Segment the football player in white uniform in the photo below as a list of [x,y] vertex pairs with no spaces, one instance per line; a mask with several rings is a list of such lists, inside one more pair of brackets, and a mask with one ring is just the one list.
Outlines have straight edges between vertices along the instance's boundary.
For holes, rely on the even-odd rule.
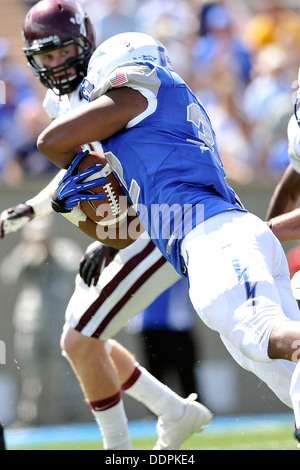
[[[62,181],[53,197],[54,209],[61,211],[72,211],[78,207],[82,195],[80,186],[70,195],[64,188],[76,187],[78,175],[72,174],[73,162],[79,158],[78,151],[82,145],[95,140],[100,140],[106,157],[117,174],[130,200],[136,205],[143,226],[164,255],[181,275],[188,276],[190,298],[199,316],[209,327],[218,332],[227,347],[238,362],[262,378],[286,404],[294,408],[297,422],[297,385],[300,381],[299,345],[300,337],[300,313],[291,289],[288,266],[283,248],[266,223],[247,211],[239,202],[228,184],[218,149],[213,128],[202,104],[178,74],[172,70],[165,47],[156,39],[142,33],[126,33],[112,37],[99,46],[90,60],[87,77],[83,81],[83,94],[89,102],[86,106],[56,120],[43,131],[37,141],[38,148],[59,168],[68,168],[67,177]],[[172,209],[157,216],[157,206]]]
[[[195,393],[186,399],[181,398],[166,386],[158,381],[137,363],[129,351],[110,338],[117,334],[130,318],[146,308],[161,293],[181,278],[147,236],[137,239],[133,245],[119,251],[95,242],[89,247],[80,265],[80,274],[76,279],[76,287],[66,311],[66,322],[62,339],[62,347],[71,363],[102,433],[105,449],[132,449],[121,395],[122,391],[141,402],[158,416],[158,440],[154,449],[178,449],[191,434],[202,430],[202,426],[208,424],[213,416],[208,409],[196,401]],[[41,82],[49,89],[44,100],[44,107],[51,118],[55,119],[82,105],[83,100],[78,86],[86,72],[88,60],[94,48],[94,35],[91,22],[78,4],[64,0],[42,0],[31,8],[25,19],[23,32],[25,44],[24,52],[31,67]],[[0,225],[2,237],[19,229],[34,218],[42,216],[51,211],[51,196],[57,186],[57,182],[65,173],[63,169],[42,192],[26,202],[2,212]],[[93,149],[101,152],[101,146],[93,142]]]
[[[271,199],[268,209],[266,217],[273,231],[281,241],[298,240],[300,237],[300,210],[297,208],[300,195],[300,120],[297,114],[298,101],[300,98],[300,91],[298,90],[298,97],[295,106],[295,113],[291,118],[288,125],[288,131],[289,151],[290,163],[276,187]],[[300,81],[300,68],[298,78]]]
[[[300,119],[298,115],[298,108],[300,97],[300,88],[298,88],[297,93],[297,99],[295,105],[295,113],[291,118],[288,125],[288,138],[290,163],[276,187],[273,194],[267,211],[266,218],[274,233],[282,242],[296,240],[300,240],[300,210],[298,206],[300,195]],[[292,291],[300,306],[300,270],[292,277]],[[299,400],[295,400],[296,406],[298,410],[296,417],[296,437],[300,442],[300,407]],[[294,385],[294,393],[297,391],[300,395],[300,388],[295,381]],[[300,87],[300,68],[299,67],[298,78],[298,83]]]

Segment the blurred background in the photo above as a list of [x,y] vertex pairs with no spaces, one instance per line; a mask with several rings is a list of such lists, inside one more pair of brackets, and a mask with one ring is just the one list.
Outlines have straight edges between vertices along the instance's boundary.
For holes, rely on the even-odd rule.
[[[196,0],[78,0],[95,23],[98,43],[119,32],[130,31],[146,32],[158,38],[167,46],[174,68],[187,82],[206,106],[216,132],[219,148],[230,183],[250,210],[264,219],[271,194],[289,162],[286,128],[293,111],[300,60],[300,11],[299,0],[227,0],[215,2]],[[51,230],[44,227],[35,228],[37,239],[23,232],[10,235],[0,241],[0,339],[5,345],[5,361],[0,361],[0,419],[8,426],[91,421],[91,415],[68,364],[61,358],[59,346],[60,330],[64,321],[64,311],[72,292],[78,263],[82,253],[90,240],[57,214],[50,223]],[[49,121],[41,104],[46,90],[32,74],[23,55],[21,32],[25,14],[35,2],[23,0],[0,0],[0,211],[31,198],[52,178],[57,171],[35,147],[36,137]],[[239,368],[224,349],[217,335],[209,330],[195,317],[192,329],[196,358],[194,368],[200,394],[216,414],[272,413],[289,411],[255,377]],[[146,359],[144,343],[134,321],[117,338],[135,354],[142,365]],[[129,420],[147,417],[146,409],[124,397]],[[180,384],[170,375],[166,380],[181,393]],[[285,244],[287,253],[298,244]],[[67,272],[62,276],[62,263]]]

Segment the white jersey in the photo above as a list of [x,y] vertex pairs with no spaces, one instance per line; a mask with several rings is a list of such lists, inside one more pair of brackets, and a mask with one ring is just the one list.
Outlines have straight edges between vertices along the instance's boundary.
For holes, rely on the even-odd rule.
[[68,112],[80,106],[84,102],[81,96],[80,91],[80,86],[78,89],[69,95],[65,95],[59,96],[54,93],[51,89],[48,89],[43,102],[43,106],[46,112],[51,119],[55,119],[66,114]]
[[300,173],[300,128],[296,120],[295,116],[292,116],[292,117],[289,122],[288,127],[289,154],[289,155],[291,163],[293,166],[294,170],[298,173]]
[[[79,86],[74,92],[69,95],[65,95],[59,96],[54,93],[51,89],[48,89],[43,102],[43,106],[46,112],[50,118],[54,120],[59,117],[63,116],[70,111],[75,109],[85,103],[85,101],[82,97],[80,92],[81,86]],[[89,146],[91,150],[99,152],[103,152],[102,145],[98,142],[94,142]]]

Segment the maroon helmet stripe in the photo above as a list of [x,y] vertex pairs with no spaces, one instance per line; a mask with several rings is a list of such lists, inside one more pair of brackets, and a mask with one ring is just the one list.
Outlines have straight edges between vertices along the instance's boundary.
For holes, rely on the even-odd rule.
[[114,317],[126,303],[136,292],[144,283],[146,281],[167,261],[163,256],[158,261],[147,270],[127,292],[111,311],[107,314],[105,318],[98,327],[93,334],[92,337],[98,338],[103,331],[110,322]]
[[142,251],[132,258],[127,262],[113,279],[103,288],[99,296],[90,306],[82,316],[79,322],[75,328],[78,331],[82,331],[82,330],[96,313],[100,306],[113,292],[118,286],[139,263],[144,259],[155,249],[155,244],[150,240],[146,247]]

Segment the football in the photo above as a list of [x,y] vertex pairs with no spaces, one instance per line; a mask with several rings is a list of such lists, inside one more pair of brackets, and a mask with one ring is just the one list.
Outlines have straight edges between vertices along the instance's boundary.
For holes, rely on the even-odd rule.
[[90,193],[98,194],[101,193],[106,194],[106,199],[100,200],[84,201],[80,203],[82,209],[87,216],[99,225],[106,226],[117,224],[126,217],[130,204],[124,192],[112,170],[102,153],[91,151],[82,161],[77,172],[81,172],[86,169],[97,165],[101,166],[99,172],[85,179],[85,182],[102,177],[104,177],[108,180],[106,184],[89,190]]

